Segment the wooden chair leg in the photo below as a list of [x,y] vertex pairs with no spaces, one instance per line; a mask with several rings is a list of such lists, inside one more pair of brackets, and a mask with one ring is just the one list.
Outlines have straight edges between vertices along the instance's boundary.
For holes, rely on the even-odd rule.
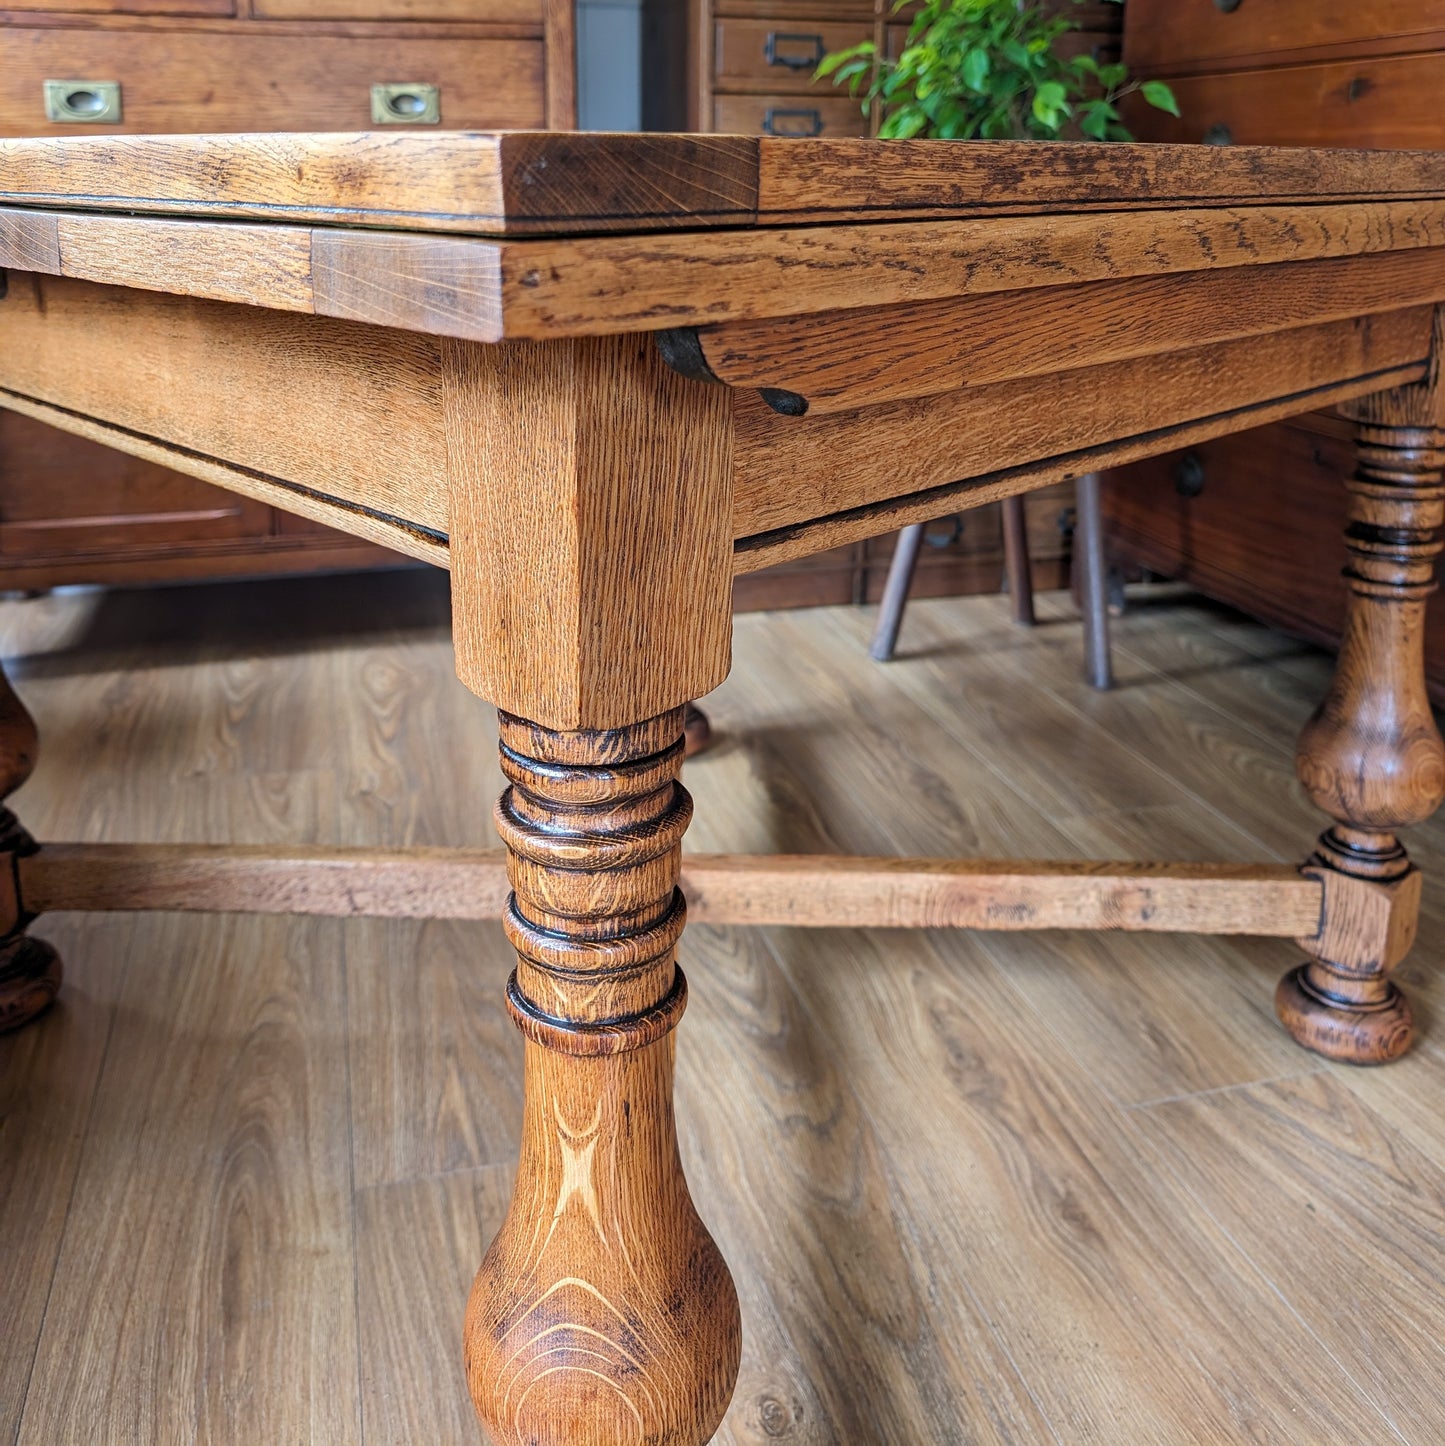
[[1076,545],[1081,577],[1080,602],[1084,628],[1086,678],[1094,689],[1107,690],[1113,687],[1112,661],[1108,607],[1108,574],[1103,542],[1101,479],[1097,473],[1080,476],[1076,489]]
[[728,1269],[692,1204],[679,1160],[672,1106],[674,1031],[686,1003],[686,984],[673,959],[686,914],[678,885],[681,842],[692,804],[677,779],[683,752],[683,709],[647,723],[604,733],[556,733],[502,714],[502,764],[510,785],[496,810],[514,891],[505,923],[519,960],[509,988],[509,1008],[525,1039],[525,1119],[521,1160],[511,1209],[476,1278],[466,1315],[466,1362],[474,1402],[498,1446],[610,1446],[629,1441],[699,1446],[711,1439],[726,1410],[740,1362],[740,1307]]
[[916,568],[924,534],[925,524],[913,524],[900,530],[897,538],[874,635],[870,647],[870,656],[877,661],[889,661],[893,658]]
[[[0,910],[0,1032],[14,1030],[30,1022],[54,1001],[62,981],[62,964],[54,947],[27,934],[17,895],[15,858],[36,853],[36,845],[8,807],[0,807]],[[39,748],[35,723],[6,679],[0,671],[0,798],[6,798],[23,784],[31,774]]]
[[1031,556],[1028,539],[1024,496],[1019,495],[1004,499],[1002,506],[1003,534],[1007,584],[1011,598],[1014,620],[1021,625],[1032,627],[1036,624],[1033,589]]
[[1284,978],[1275,997],[1280,1019],[1301,1044],[1334,1059],[1365,1065],[1395,1059],[1409,1047],[1414,1028],[1408,1001],[1389,975],[1414,941],[1421,882],[1396,833],[1431,816],[1445,796],[1445,750],[1427,698],[1423,660],[1424,618],[1445,522],[1445,431],[1435,421],[1427,386],[1365,399],[1350,408],[1357,422],[1358,472],[1349,485],[1349,602],[1344,636],[1332,687],[1301,735],[1297,760],[1300,779],[1316,804],[1334,820],[1305,869],[1325,882],[1324,924],[1318,938],[1304,945],[1313,957]]

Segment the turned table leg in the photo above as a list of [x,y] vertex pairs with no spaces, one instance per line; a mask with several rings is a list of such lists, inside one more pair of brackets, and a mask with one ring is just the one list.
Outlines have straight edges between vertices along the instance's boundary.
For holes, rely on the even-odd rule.
[[466,1360],[473,1401],[499,1446],[700,1446],[714,1435],[732,1394],[740,1353],[740,1309],[728,1269],[693,1206],[680,1164],[672,1108],[674,1031],[686,1003],[686,981],[673,959],[686,914],[677,883],[691,801],[678,781],[684,716],[679,708],[646,724],[602,732],[553,732],[502,714],[502,763],[510,785],[496,810],[514,891],[506,926],[519,955],[507,1002],[525,1040],[525,1115],[521,1161],[511,1209],[475,1280],[466,1316]]
[[[30,1022],[54,1001],[63,978],[60,958],[52,946],[25,933],[27,921],[19,904],[15,859],[36,852],[36,845],[8,807],[0,807],[0,910],[0,1032],[16,1029]],[[0,670],[0,798],[7,798],[29,778],[37,756],[37,731],[32,718]]]
[[1331,690],[1302,733],[1297,760],[1300,779],[1317,805],[1334,819],[1305,868],[1324,883],[1323,929],[1306,946],[1313,957],[1285,977],[1275,998],[1279,1017],[1299,1042],[1328,1057],[1362,1065],[1394,1060],[1409,1048],[1414,1027],[1408,1001],[1389,975],[1414,942],[1421,882],[1396,834],[1430,817],[1445,796],[1445,750],[1427,698],[1423,661],[1424,618],[1445,522],[1445,429],[1412,420],[1427,403],[1423,387],[1354,403],[1359,467],[1350,485],[1349,602],[1344,637]]

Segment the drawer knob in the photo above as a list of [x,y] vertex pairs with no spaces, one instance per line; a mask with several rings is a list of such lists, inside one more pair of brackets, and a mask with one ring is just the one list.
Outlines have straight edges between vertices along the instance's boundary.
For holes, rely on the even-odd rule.
[[121,85],[114,81],[48,80],[42,84],[46,119],[54,123],[115,124],[122,120]]
[[820,136],[824,130],[824,121],[821,113],[818,109],[770,107],[766,112],[763,124],[763,133],[779,137],[804,138]]
[[375,83],[371,88],[371,116],[373,124],[440,125],[441,117],[439,87],[431,83]]
[[1216,9],[1223,13],[1227,14],[1232,13],[1238,10],[1243,2],[1243,0],[1213,0]]
[[768,66],[779,66],[798,71],[816,69],[827,53],[823,38],[820,34],[779,32],[768,33],[765,46],[765,56]]
[[1174,489],[1180,497],[1191,500],[1199,497],[1203,493],[1206,477],[1203,460],[1194,451],[1183,455],[1175,465],[1173,472]]
[[1229,146],[1234,144],[1233,132],[1226,123],[1215,123],[1206,130],[1202,138],[1202,144],[1212,146]]
[[923,536],[923,541],[929,548],[942,551],[954,546],[963,538],[966,524],[962,515],[955,514],[950,517],[937,520],[926,527]]

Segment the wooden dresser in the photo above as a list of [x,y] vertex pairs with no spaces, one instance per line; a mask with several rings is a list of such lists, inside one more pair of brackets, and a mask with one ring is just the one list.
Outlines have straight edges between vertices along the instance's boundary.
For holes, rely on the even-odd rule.
[[[817,64],[829,52],[870,40],[896,54],[906,39],[910,10],[895,12],[893,0],[690,0],[687,129],[709,132],[804,137],[854,137],[870,135],[870,122],[846,91],[812,81]],[[880,601],[896,537],[891,534],[738,579],[736,600],[741,608]],[[990,593],[1000,590],[1004,568],[1003,530],[999,507],[990,506],[939,520],[927,530],[912,596]],[[1056,588],[1067,584],[1072,534],[1072,487],[1064,484],[1025,499],[1035,587]],[[1111,57],[1118,51],[1122,9],[1113,3],[1074,4],[1059,0],[1085,28],[1069,44]]]
[[[36,0],[0,11],[0,136],[430,128],[471,129],[566,127],[575,124],[573,0]],[[395,553],[7,412],[0,414],[0,589],[33,589],[78,582],[118,584],[393,564]]]
[[[1124,56],[1138,72],[1168,79],[1179,99],[1182,119],[1140,109],[1130,117],[1137,133],[1146,140],[1311,146],[1439,148],[1445,141],[1439,97],[1445,82],[1445,0],[1128,0]],[[1337,479],[1353,470],[1346,424],[1320,413],[1113,472],[1105,492],[1106,526],[1112,560],[1128,569],[1142,567],[1187,581],[1209,595],[1283,628],[1330,646],[1338,644],[1346,598],[1340,542],[1347,498]],[[1427,634],[1427,664],[1434,699],[1445,704],[1445,609],[1435,607]]]

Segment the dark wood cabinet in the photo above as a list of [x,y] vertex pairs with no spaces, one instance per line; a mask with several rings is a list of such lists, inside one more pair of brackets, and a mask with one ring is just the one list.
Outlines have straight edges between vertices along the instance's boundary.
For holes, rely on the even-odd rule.
[[[245,131],[359,131],[395,125],[471,129],[566,127],[575,124],[575,60],[572,0],[58,0],[16,5],[0,10],[0,136]],[[121,584],[394,565],[403,561],[395,553],[0,410],[0,589],[41,589],[67,583]]]
[[[1445,147],[1445,128],[1437,99],[1445,82],[1445,0],[1245,0],[1231,7],[1212,0],[1127,0],[1124,57],[1138,73],[1168,79],[1181,105],[1179,119],[1139,106],[1128,117],[1141,139],[1186,142],[1397,148]],[[1143,568],[1185,581],[1251,615],[1331,647],[1338,645],[1347,589],[1343,580],[1345,493],[1340,480],[1355,469],[1345,423],[1319,414],[1111,472],[1105,490],[1105,524],[1111,560],[1127,569]],[[1445,608],[1432,608],[1425,649],[1432,696],[1445,704]]]

